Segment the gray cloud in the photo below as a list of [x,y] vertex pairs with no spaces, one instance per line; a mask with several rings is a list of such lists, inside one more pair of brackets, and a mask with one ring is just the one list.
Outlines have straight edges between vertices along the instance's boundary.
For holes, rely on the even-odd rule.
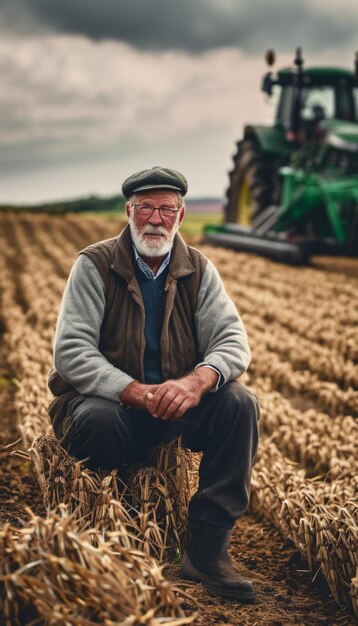
[[338,16],[336,8],[314,6],[308,1],[285,3],[280,0],[271,0],[267,2],[259,0],[193,0],[100,0],[28,0],[0,0],[0,17],[8,32],[32,33],[53,31],[58,33],[79,34],[95,41],[113,39],[127,43],[142,50],[160,51],[179,50],[196,53],[218,48],[234,46],[252,53],[261,53],[263,49],[273,46],[279,50],[290,50],[297,45],[303,45],[308,51],[325,50],[334,43],[335,47],[348,44],[356,39],[357,21],[351,11],[344,11]]
[[301,4],[272,0],[261,6],[257,0],[117,0],[0,0],[0,199],[23,197],[29,198],[36,186],[38,198],[53,197],[94,189],[104,192],[114,187],[112,182],[150,164],[163,163],[193,174],[192,190],[196,193],[220,193],[226,183],[231,151],[244,123],[271,123],[271,111],[266,119],[267,104],[259,93],[260,78],[265,69],[262,52],[269,46],[279,50],[277,66],[290,64],[295,45],[302,45],[307,64],[351,65],[356,31],[356,0],[340,0],[353,7],[332,17],[334,0],[301,0]]

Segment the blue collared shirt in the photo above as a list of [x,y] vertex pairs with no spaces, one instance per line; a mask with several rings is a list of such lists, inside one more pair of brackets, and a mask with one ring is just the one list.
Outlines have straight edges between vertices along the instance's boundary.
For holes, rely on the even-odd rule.
[[[159,277],[162,272],[166,269],[170,262],[171,250],[167,254],[155,275],[148,265],[140,256],[134,244],[132,243],[136,261],[138,266],[148,279],[155,279]],[[199,367],[204,366],[208,367],[218,373],[218,380],[216,386],[210,391],[214,392],[218,390],[222,381],[222,376],[220,371],[214,366],[204,361],[195,366],[195,370]]]

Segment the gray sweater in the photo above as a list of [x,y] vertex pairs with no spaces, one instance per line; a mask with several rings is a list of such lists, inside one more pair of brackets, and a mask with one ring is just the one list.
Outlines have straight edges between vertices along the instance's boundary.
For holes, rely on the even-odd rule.
[[[63,378],[72,384],[78,392],[87,395],[95,395],[120,402],[119,396],[133,378],[108,362],[99,350],[100,331],[105,309],[106,296],[104,283],[94,263],[86,255],[80,254],[74,263],[65,289],[59,313],[54,344],[54,365]],[[247,368],[251,357],[245,329],[234,304],[226,292],[222,281],[214,265],[208,260],[200,286],[195,319],[199,350],[203,357],[203,361],[219,370],[222,377],[222,383],[238,378]]]

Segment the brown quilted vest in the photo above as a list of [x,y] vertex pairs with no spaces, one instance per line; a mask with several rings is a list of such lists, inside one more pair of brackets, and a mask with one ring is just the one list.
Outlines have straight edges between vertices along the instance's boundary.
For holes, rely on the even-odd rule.
[[[139,286],[134,273],[132,257],[132,242],[128,225],[119,236],[90,245],[79,253],[87,255],[95,264],[106,287],[106,307],[100,334],[99,350],[109,362],[139,381],[144,383],[144,361],[145,339],[144,332],[145,316],[144,305]],[[201,361],[201,356],[198,352],[194,318],[202,276],[208,260],[197,250],[185,244],[179,233],[175,236],[165,288],[166,297],[162,332],[160,342],[163,379],[177,378],[192,370],[195,364]],[[57,438],[61,438],[63,434],[62,422],[66,415],[68,402],[78,394],[72,385],[63,379],[55,369],[50,371],[48,385],[56,397],[51,403],[48,409]]]

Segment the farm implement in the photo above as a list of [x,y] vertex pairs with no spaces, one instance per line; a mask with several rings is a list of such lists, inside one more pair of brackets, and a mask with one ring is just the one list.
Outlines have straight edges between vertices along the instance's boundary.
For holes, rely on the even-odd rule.
[[[247,125],[235,156],[224,211],[225,222],[218,226],[205,226],[205,239],[211,243],[267,256],[284,262],[305,263],[311,255],[324,254],[358,256],[358,53],[355,64],[355,72],[336,68],[304,68],[301,51],[298,47],[294,61],[295,69],[285,68],[274,74],[271,70],[263,77],[262,90],[270,97],[276,97],[278,102],[275,122],[272,127]],[[270,50],[265,57],[269,65],[274,64],[274,53]]]

